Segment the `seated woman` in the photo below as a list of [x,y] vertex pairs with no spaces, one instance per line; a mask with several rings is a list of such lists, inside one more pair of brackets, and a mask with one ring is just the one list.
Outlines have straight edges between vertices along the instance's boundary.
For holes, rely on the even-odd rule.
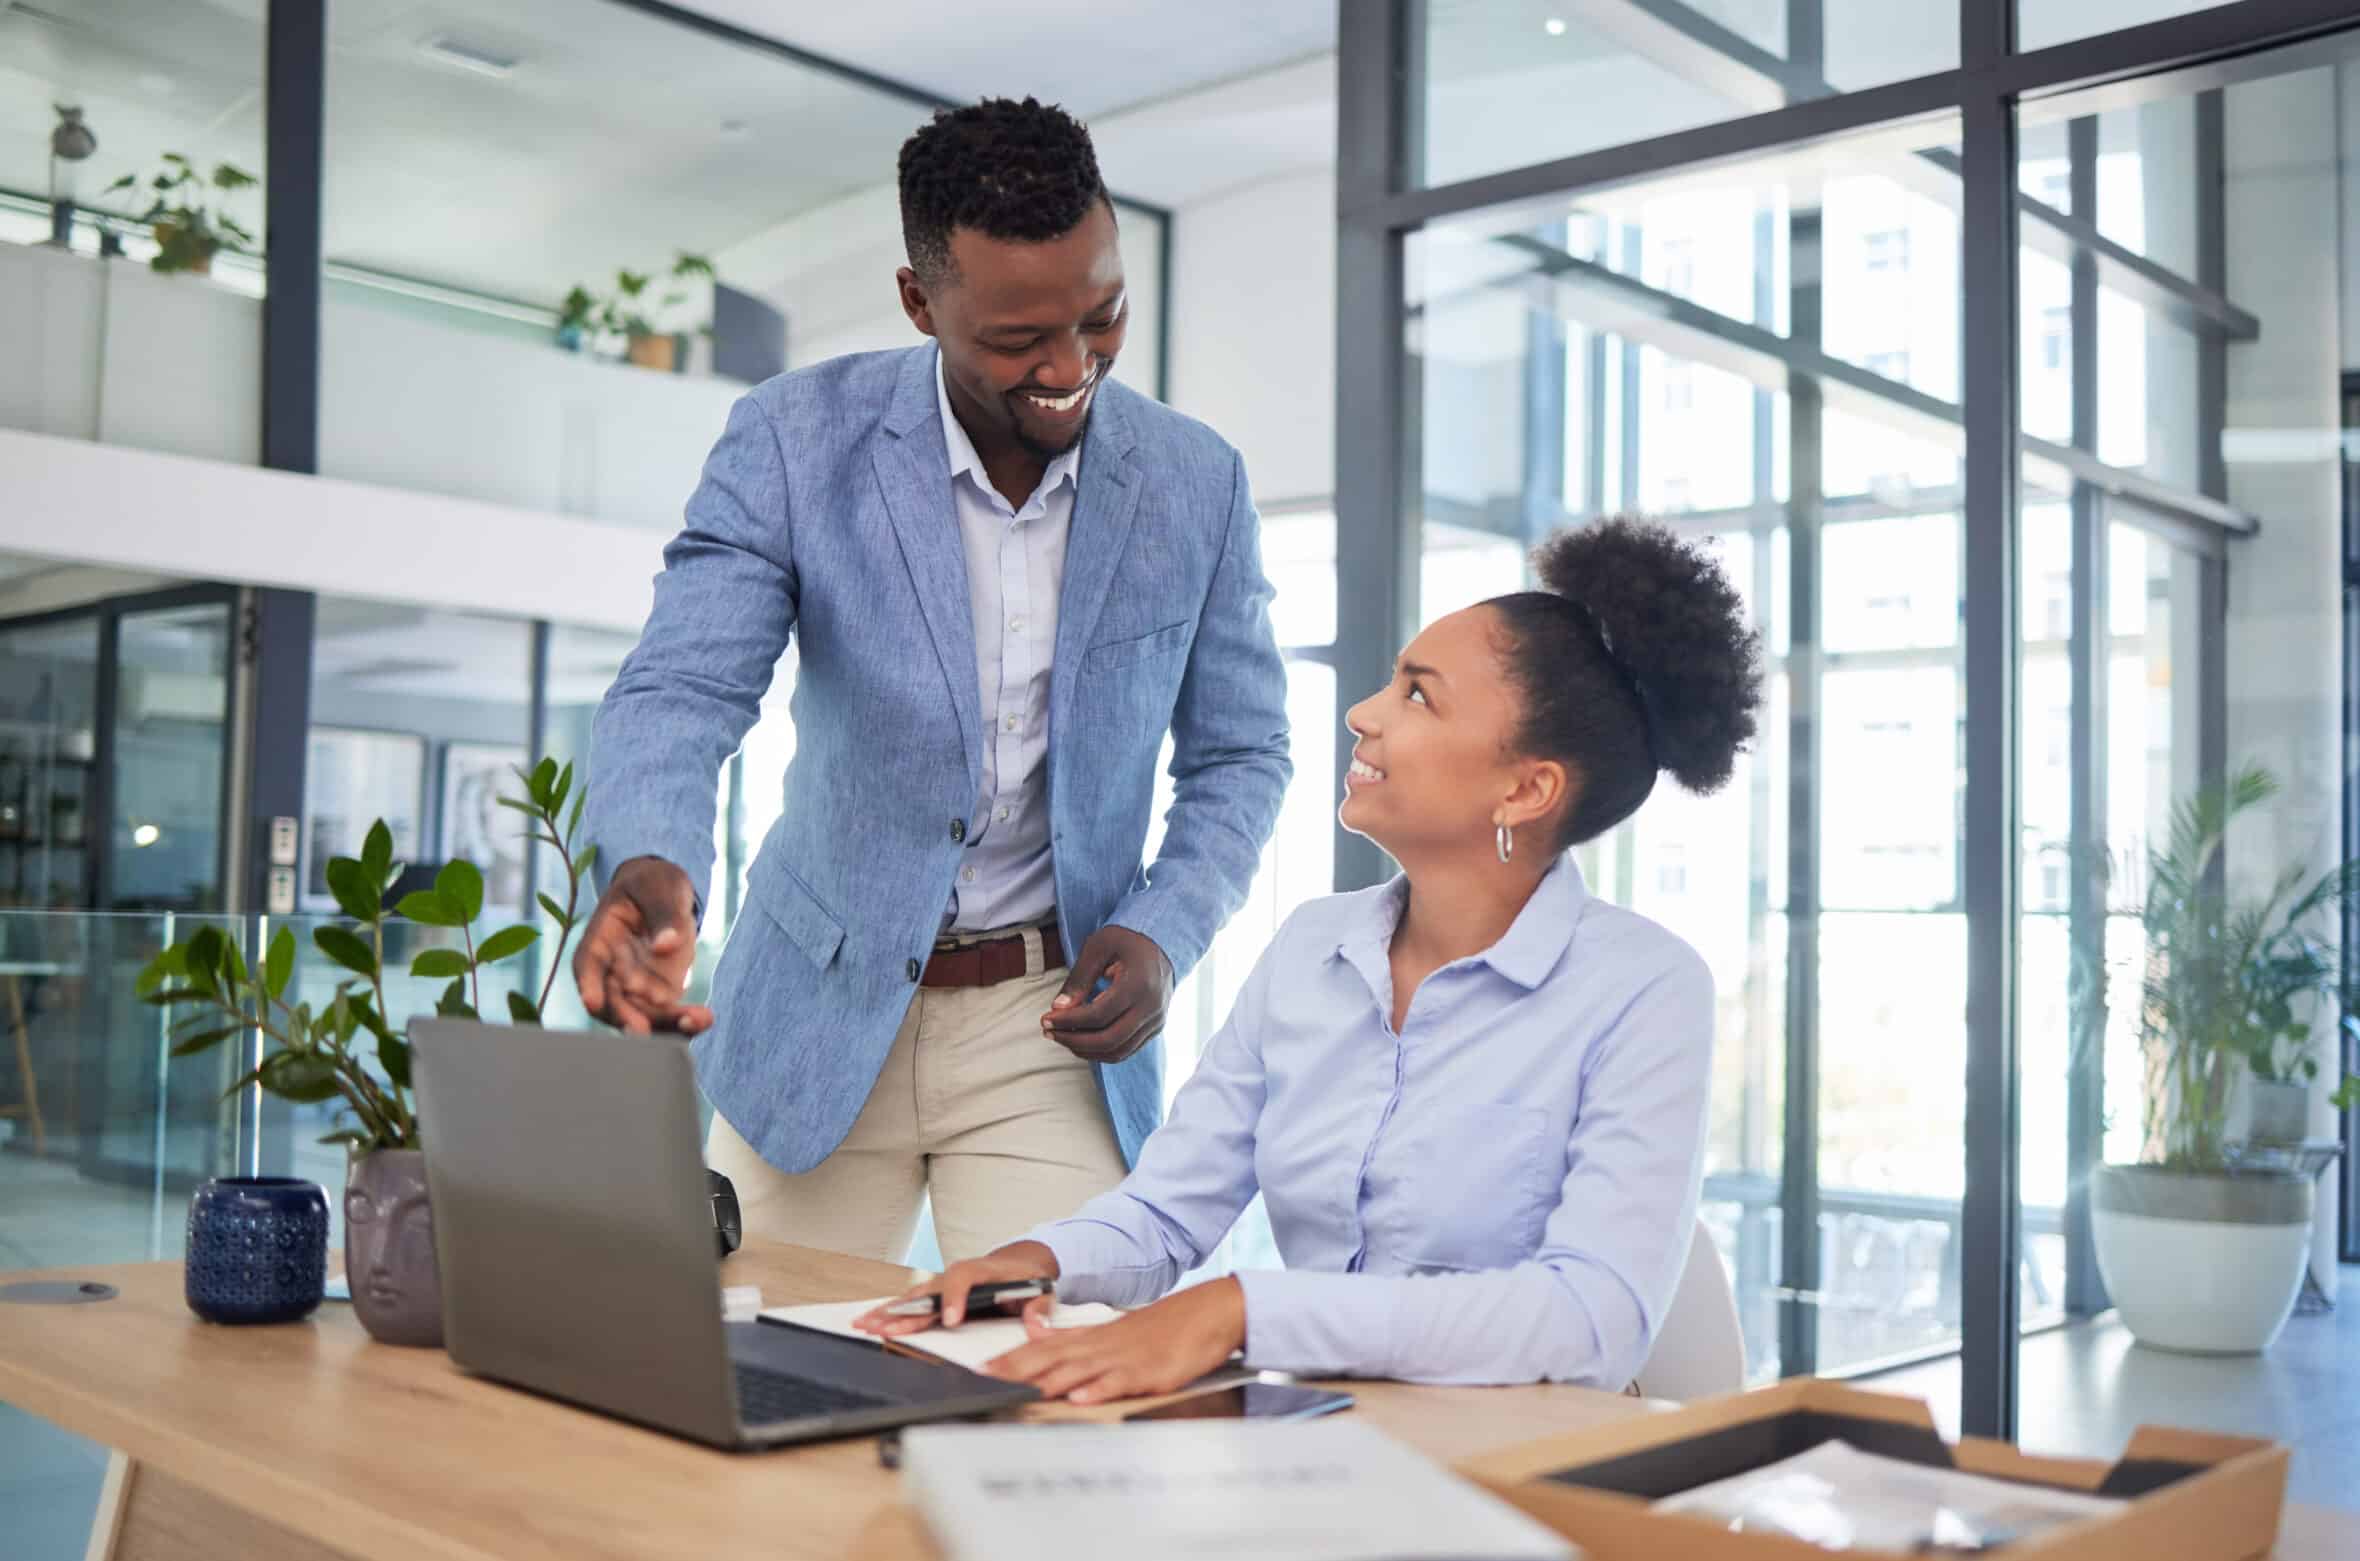
[[[1501,596],[1436,621],[1410,643],[1389,686],[1348,712],[1356,743],[1340,822],[1383,847],[1403,868],[1387,886],[1309,902],[1285,922],[1126,1181],[1076,1212],[910,1292],[941,1294],[940,1322],[955,1327],[976,1282],[1052,1277],[1062,1298],[1143,1308],[1102,1327],[1050,1331],[1041,1302],[1026,1314],[1031,1340],[987,1369],[1084,1403],[1173,1390],[1242,1352],[1253,1368],[1473,1385],[1551,1380],[1622,1389],[1642,1367],[1681,1273],[1695,1217],[1716,1014],[1707,966],[1682,940],[1645,918],[1592,896],[1568,851],[1629,819],[1666,769],[1691,792],[1720,787],[1755,728],[1761,655],[1718,563],[1658,527],[1616,520],[1559,534],[1534,557],[1543,590]],[[1217,1244],[1259,1189],[1286,1268],[1237,1274],[1161,1297]],[[935,1325],[878,1311],[861,1325],[891,1335]]]

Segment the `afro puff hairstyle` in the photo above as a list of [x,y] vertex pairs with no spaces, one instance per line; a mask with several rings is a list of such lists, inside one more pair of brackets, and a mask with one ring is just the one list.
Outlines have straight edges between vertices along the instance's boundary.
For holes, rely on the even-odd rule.
[[1737,756],[1755,735],[1762,694],[1762,657],[1757,637],[1745,624],[1742,600],[1713,555],[1658,525],[1620,517],[1561,532],[1536,549],[1532,561],[1543,588],[1491,600],[1502,624],[1502,652],[1523,703],[1516,744],[1525,753],[1562,760],[1576,771],[1577,790],[1558,848],[1594,839],[1628,818],[1650,794],[1660,770],[1694,793],[1710,793],[1730,780]]
[[899,152],[899,196],[906,252],[919,279],[932,284],[955,275],[949,243],[954,229],[969,228],[995,239],[1040,243],[1071,232],[1106,195],[1087,128],[1065,111],[1028,97],[1020,102],[995,98],[938,113],[905,141]]

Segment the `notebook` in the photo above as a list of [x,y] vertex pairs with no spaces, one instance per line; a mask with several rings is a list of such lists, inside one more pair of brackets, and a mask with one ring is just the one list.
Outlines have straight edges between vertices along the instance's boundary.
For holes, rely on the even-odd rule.
[[[1026,1343],[1028,1336],[1021,1318],[991,1316],[971,1319],[955,1329],[936,1328],[897,1338],[896,1344],[927,1353],[977,1371],[985,1363]],[[812,1304],[764,1309],[760,1317],[876,1343],[877,1336],[852,1327],[853,1320],[895,1298],[885,1297],[851,1302]],[[1063,1328],[1096,1325],[1114,1320],[1123,1314],[1109,1306],[1093,1303],[1080,1305],[1057,1305],[1050,1319],[1052,1326]]]
[[1290,1423],[1200,1420],[1163,1423],[1098,1425],[919,1426],[901,1433],[903,1490],[951,1561],[1039,1561],[1046,1556],[1117,1556],[1132,1561],[1358,1561],[1456,1558],[1460,1561],[1566,1561],[1580,1554],[1566,1539],[1366,1424],[1331,1420]]

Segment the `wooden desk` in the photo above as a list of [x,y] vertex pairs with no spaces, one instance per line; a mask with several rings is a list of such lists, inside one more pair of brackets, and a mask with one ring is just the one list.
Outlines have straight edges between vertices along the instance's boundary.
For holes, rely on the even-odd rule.
[[[898,1477],[879,1466],[872,1437],[759,1454],[726,1454],[463,1375],[441,1351],[390,1348],[368,1340],[347,1306],[330,1302],[305,1325],[231,1329],[202,1323],[186,1310],[179,1264],[147,1264],[5,1277],[97,1279],[121,1287],[119,1299],[77,1307],[0,1306],[0,1398],[118,1451],[99,1519],[115,1522],[110,1548],[91,1549],[111,1561],[293,1561],[297,1558],[581,1558],[585,1561],[691,1556],[926,1558],[935,1554],[920,1525],[898,1502]],[[1572,1388],[1432,1389],[1353,1383],[1364,1417],[1440,1460],[1646,1410],[1635,1400]],[[910,1271],[865,1260],[755,1242],[724,1265],[729,1284],[761,1284],[766,1306],[891,1294],[913,1280]],[[1039,1419],[1089,1416],[1065,1407],[1026,1411]]]
[[[0,1398],[117,1450],[91,1553],[99,1561],[164,1561],[563,1557],[600,1561],[693,1555],[924,1561],[935,1553],[868,1438],[762,1454],[725,1454],[462,1375],[440,1351],[394,1349],[369,1342],[346,1306],[331,1303],[306,1325],[244,1329],[209,1326],[186,1312],[179,1265],[149,1264],[6,1278],[99,1279],[122,1288],[118,1300],[72,1307],[0,1307]],[[1642,1401],[1572,1388],[1444,1389],[1355,1382],[1362,1416],[1431,1456],[1450,1462],[1511,1443],[1648,1411]],[[761,1285],[766,1304],[855,1299],[900,1289],[910,1271],[863,1260],[758,1242],[727,1262],[728,1282]],[[2295,1561],[2360,1555],[2360,1514],[2290,1507],[2277,1555]],[[1106,1418],[1108,1411],[1028,1410],[1032,1418]]]

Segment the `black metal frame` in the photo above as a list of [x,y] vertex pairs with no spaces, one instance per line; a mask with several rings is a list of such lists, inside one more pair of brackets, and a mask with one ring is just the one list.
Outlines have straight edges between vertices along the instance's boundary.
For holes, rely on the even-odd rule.
[[[2208,777],[2225,768],[2227,538],[2252,526],[2228,505],[2219,443],[2228,341],[2252,338],[2253,318],[2223,297],[2218,87],[2251,73],[2252,56],[2352,29],[2349,0],[2247,0],[2035,51],[2014,52],[2014,0],[1960,0],[1957,68],[1851,93],[1829,93],[1811,55],[1813,17],[1801,17],[1784,61],[1739,44],[1676,0],[1623,0],[1629,23],[1663,49],[1714,49],[1742,72],[1759,113],[1440,186],[1421,182],[1423,0],[1368,0],[1339,9],[1337,476],[1340,687],[1377,687],[1415,622],[1422,502],[1415,428],[1420,398],[1402,288],[1406,239],[1427,224],[1480,211],[1498,231],[1529,231],[1562,214],[1567,196],[1883,130],[1920,147],[1926,177],[1953,181],[1963,205],[1962,388],[1952,423],[1963,443],[1965,766],[1962,903],[1969,923],[1961,1425],[1971,1432],[2006,1435],[2015,1427],[2022,1213],[2017,1182],[2020,1083],[2016,956],[2021,869],[2017,825],[2019,431],[2016,406],[2017,250],[2028,242],[2072,264],[2078,315],[2104,285],[2133,293],[2192,330],[2199,344],[2200,480],[2189,494],[2102,467],[2094,455],[2094,362],[2076,361],[2075,436],[2064,447],[2024,440],[2025,451],[2071,484],[2076,566],[2076,689],[2103,689],[2103,566],[2110,524],[2139,523],[2199,555],[2198,764]],[[2016,192],[2018,110],[2094,87],[2135,83],[2126,93],[2199,92],[2198,194],[2207,239],[2195,279],[2178,278],[2099,236],[2086,205],[2064,213]],[[1788,1029],[1787,1191],[1800,1199],[1816,1128],[1793,1101],[1810,1093],[1814,1052],[1808,1015]],[[1784,1282],[1789,1370],[1809,1360],[1802,1320],[1817,1278],[1809,1233],[1790,1208]],[[1791,341],[1777,345],[1798,410],[1822,387],[1910,402]],[[2073,752],[2075,838],[2103,839],[2102,757],[2092,736]],[[2095,1058],[2072,1078],[2073,1158],[2094,1162],[2100,1076]],[[1338,831],[1338,888],[1373,883],[1386,864],[1364,840]],[[2072,1310],[2103,1304],[2083,1238],[2067,1284]],[[1816,908],[1808,863],[1790,866],[1789,927],[1807,925]],[[2085,887],[2074,904],[2080,939],[2102,938],[2103,907]],[[1797,749],[1795,816],[1811,819],[1809,750]],[[1646,300],[1658,321],[1695,326],[1660,295]],[[1765,344],[1719,328],[1724,345],[1760,352]],[[2087,1206],[2076,1197],[2066,1228],[2086,1232]],[[1928,147],[1955,127],[1959,155]],[[1816,610],[1805,589],[1792,606]]]

